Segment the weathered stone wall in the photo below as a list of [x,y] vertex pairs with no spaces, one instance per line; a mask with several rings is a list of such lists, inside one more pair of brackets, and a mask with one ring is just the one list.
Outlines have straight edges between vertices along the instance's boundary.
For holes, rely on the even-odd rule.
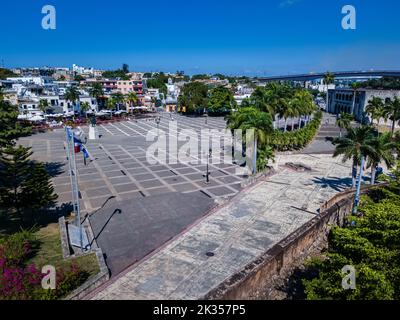
[[351,212],[353,204],[351,192],[346,194],[345,198],[340,200],[329,208],[323,211],[309,222],[298,229],[279,243],[264,253],[261,257],[249,264],[241,271],[235,274],[206,295],[204,299],[251,299],[258,296],[260,292],[272,285],[274,279],[287,273],[295,264],[306,259],[311,250],[322,243],[326,242],[330,229],[336,225],[342,225],[347,217]]

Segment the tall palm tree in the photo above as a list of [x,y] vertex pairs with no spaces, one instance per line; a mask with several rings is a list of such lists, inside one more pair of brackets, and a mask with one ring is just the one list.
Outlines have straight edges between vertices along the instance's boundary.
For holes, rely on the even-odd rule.
[[353,90],[353,97],[352,106],[350,114],[353,115],[354,115],[355,107],[355,105],[357,94],[358,91],[361,86],[361,84],[357,82],[353,82],[351,85],[351,86]]
[[312,96],[308,91],[304,90],[297,90],[295,93],[293,98],[292,103],[295,107],[297,111],[298,121],[298,126],[300,129],[301,125],[301,117],[304,116],[308,116],[312,114],[316,109]]
[[74,107],[76,103],[79,99],[79,92],[75,86],[72,86],[67,89],[65,94],[64,97],[66,100],[71,102]]
[[339,132],[340,139],[342,136],[342,130],[345,129],[349,129],[352,121],[353,121],[353,116],[350,114],[342,112],[339,116],[336,122],[337,125],[340,129],[340,134]]
[[378,97],[371,97],[373,98],[368,101],[368,104],[365,109],[366,113],[370,115],[372,122],[372,124],[374,124],[374,120],[377,120],[378,128],[379,129],[379,121],[382,116],[384,116],[384,104],[382,99]]
[[87,118],[87,112],[90,108],[90,104],[86,101],[84,102],[80,105],[81,114],[82,113],[84,113],[86,118]]
[[113,97],[109,97],[107,100],[106,105],[107,109],[111,110],[115,108],[116,103]]
[[397,146],[396,142],[392,138],[391,133],[385,133],[376,137],[371,141],[371,145],[374,151],[368,154],[368,160],[367,167],[371,169],[371,185],[375,184],[376,170],[377,166],[383,161],[386,165],[388,169],[392,168],[394,165],[396,160],[394,154],[394,152]]
[[135,92],[131,91],[133,92],[129,92],[125,97],[125,102],[129,104],[130,110],[131,110],[133,106],[137,104],[138,100],[138,98]]
[[356,185],[357,170],[360,163],[363,158],[364,160],[366,156],[373,153],[372,141],[374,138],[374,129],[370,126],[363,126],[356,128],[349,128],[347,133],[345,137],[335,139],[333,142],[336,147],[334,152],[333,157],[336,157],[340,155],[344,157],[342,159],[344,163],[349,160],[353,160],[352,167],[352,187],[354,188]]
[[258,147],[264,146],[268,140],[269,134],[273,132],[272,118],[270,114],[259,110],[252,107],[240,108],[237,112],[236,112],[227,117],[227,121],[228,127],[232,130],[236,129],[240,129],[244,131],[254,129],[254,142],[253,149],[254,153],[253,160],[253,174],[257,173],[257,153]]
[[334,74],[328,71],[324,76],[323,81],[323,82],[326,86],[326,109],[328,112],[328,106],[329,100],[328,91],[329,85],[334,83],[334,78],[335,80]]
[[[287,132],[288,123],[288,119],[296,117],[298,114],[298,110],[295,104],[293,104],[293,101],[289,99],[287,99],[282,106],[282,116],[285,120],[285,125],[284,132]],[[293,119],[292,121],[292,131],[293,129]]]
[[39,102],[39,109],[42,113],[46,113],[49,108],[48,100],[44,99],[40,99]]
[[391,98],[386,99],[384,107],[384,112],[386,116],[387,117],[392,121],[392,125],[391,132],[393,137],[394,135],[396,121],[397,123],[400,119],[400,98],[396,97],[393,99],[389,99]]
[[123,102],[124,104],[124,95],[122,93],[118,92],[114,93],[112,93],[111,96],[117,106],[117,110],[119,111],[120,106]]
[[104,96],[104,92],[102,84],[98,82],[97,82],[93,84],[89,90],[90,95],[96,99],[98,107],[99,105],[100,107],[100,98]]

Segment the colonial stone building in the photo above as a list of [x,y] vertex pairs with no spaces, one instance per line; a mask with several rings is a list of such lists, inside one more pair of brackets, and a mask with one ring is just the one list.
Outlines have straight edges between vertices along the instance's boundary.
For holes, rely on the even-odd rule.
[[366,121],[368,116],[365,112],[366,107],[369,103],[370,100],[374,97],[379,97],[384,100],[388,98],[392,99],[396,96],[400,98],[400,90],[385,90],[363,89],[359,89],[355,91],[351,89],[333,89],[328,92],[329,105],[328,103],[328,112],[336,114],[343,112],[349,113],[354,115],[355,119],[359,121]]

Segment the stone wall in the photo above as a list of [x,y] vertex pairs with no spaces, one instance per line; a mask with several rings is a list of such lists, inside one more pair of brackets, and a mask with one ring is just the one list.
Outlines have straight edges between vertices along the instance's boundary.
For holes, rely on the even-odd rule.
[[256,260],[247,265],[243,270],[235,274],[207,294],[203,299],[251,299],[258,296],[261,291],[271,286],[273,282],[277,277],[285,275],[294,265],[307,258],[312,248],[326,242],[330,229],[336,225],[342,226],[346,218],[351,212],[353,203],[351,190],[345,197],[326,209],[306,224],[301,227],[279,243],[267,251]]

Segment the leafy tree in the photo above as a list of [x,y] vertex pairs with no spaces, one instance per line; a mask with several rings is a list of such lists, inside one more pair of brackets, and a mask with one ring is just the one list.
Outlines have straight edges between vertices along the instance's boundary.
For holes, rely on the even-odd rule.
[[40,99],[39,104],[39,110],[44,113],[46,113],[49,109],[49,105],[48,100],[44,99]]
[[378,97],[373,97],[372,99],[368,101],[368,105],[366,107],[366,113],[369,114],[372,120],[372,124],[374,120],[377,120],[378,127],[380,118],[384,116],[384,104],[382,99]]
[[326,107],[328,111],[328,108],[329,98],[328,91],[329,85],[334,83],[335,78],[333,73],[332,73],[328,71],[324,76],[323,81],[326,86]]
[[128,64],[124,63],[122,66],[122,70],[125,74],[128,73],[129,73],[129,68]]
[[391,131],[393,137],[394,134],[396,121],[397,123],[400,119],[400,98],[398,97],[393,98],[395,99],[386,99],[386,101],[384,107],[384,112],[385,116],[389,118],[392,122],[392,126]]
[[123,94],[119,92],[116,92],[111,94],[111,98],[117,106],[118,111],[120,107],[120,105],[124,103],[125,99]]
[[130,108],[131,108],[135,105],[137,104],[138,100],[138,98],[135,92],[129,92],[125,97],[125,102],[129,104]]
[[196,74],[198,75],[193,75],[191,78],[192,81],[201,80],[205,80],[210,79],[210,76],[206,74]]
[[15,73],[8,69],[4,68],[0,68],[0,80],[5,80],[7,78],[12,77],[16,77],[17,75]]
[[346,136],[342,138],[335,139],[333,143],[335,144],[336,148],[333,156],[336,157],[340,155],[343,156],[343,163],[350,159],[353,161],[352,168],[352,184],[353,188],[355,187],[357,174],[357,169],[361,162],[361,158],[368,155],[372,154],[373,150],[372,141],[374,137],[374,131],[372,127],[368,126],[363,126],[358,128],[349,128]]
[[202,83],[198,82],[191,82],[183,86],[182,92],[178,99],[178,104],[180,108],[186,107],[186,113],[195,113],[200,111],[198,110],[202,110],[207,106],[208,102],[207,93],[208,95],[208,87]]
[[[398,233],[400,226],[400,208],[399,183],[400,175],[397,175],[395,187],[390,186],[373,189],[362,199],[362,205],[360,209],[363,215],[350,217],[351,223],[343,227],[333,228],[329,236],[328,251],[324,254],[326,259],[318,259],[310,262],[307,269],[314,275],[309,279],[303,279],[304,286],[307,299],[363,300],[388,300],[400,298],[400,273],[399,258],[400,238]],[[356,290],[346,290],[342,288],[342,280],[344,275],[340,270],[346,265],[351,265],[355,267],[356,273]]]
[[14,145],[15,144],[14,140],[20,137],[28,135],[31,133],[31,126],[23,127],[17,120],[18,114],[18,110],[16,106],[11,105],[8,101],[4,101],[0,89],[0,150],[3,148]]
[[112,110],[115,108],[116,104],[116,102],[113,97],[111,97],[107,99],[106,105],[107,109]]
[[81,75],[77,74],[76,76],[75,74],[74,81],[80,82],[85,80],[85,78]]
[[229,89],[222,87],[218,87],[211,90],[210,97],[208,101],[208,110],[211,115],[215,114],[218,115],[223,114],[230,111],[232,108],[236,108],[236,101],[235,101],[232,93]]
[[31,149],[20,146],[16,147],[10,147],[3,149],[0,155],[0,205],[5,211],[7,215],[11,219],[17,218],[21,225],[25,225],[30,219],[31,224],[34,220],[34,215],[44,208],[53,204],[57,197],[54,193],[50,178],[43,164],[30,161],[32,153]]
[[369,152],[368,164],[368,168],[371,168],[371,184],[375,184],[376,170],[377,166],[383,161],[387,167],[389,169],[393,167],[395,163],[395,159],[394,152],[396,148],[396,144],[391,137],[390,133],[385,133],[376,137],[371,141],[371,145],[373,152]]
[[81,103],[80,108],[81,113],[85,114],[86,119],[87,117],[87,111],[91,110],[90,109],[90,105],[89,102],[85,101],[86,102]]
[[76,102],[79,100],[79,96],[80,94],[78,90],[75,86],[70,86],[66,91],[64,97],[67,101],[70,101],[75,107]]
[[360,87],[364,88],[373,89],[397,90],[399,90],[400,88],[400,78],[396,77],[384,77],[382,78],[369,80],[360,84]]
[[89,91],[90,95],[96,99],[98,105],[100,105],[100,98],[104,96],[104,92],[102,84],[98,82],[96,82],[90,87]]
[[337,119],[336,123],[339,128],[340,128],[340,132],[339,134],[341,139],[342,135],[342,130],[344,129],[346,130],[350,128],[351,123],[354,119],[354,117],[350,114],[342,112]]

